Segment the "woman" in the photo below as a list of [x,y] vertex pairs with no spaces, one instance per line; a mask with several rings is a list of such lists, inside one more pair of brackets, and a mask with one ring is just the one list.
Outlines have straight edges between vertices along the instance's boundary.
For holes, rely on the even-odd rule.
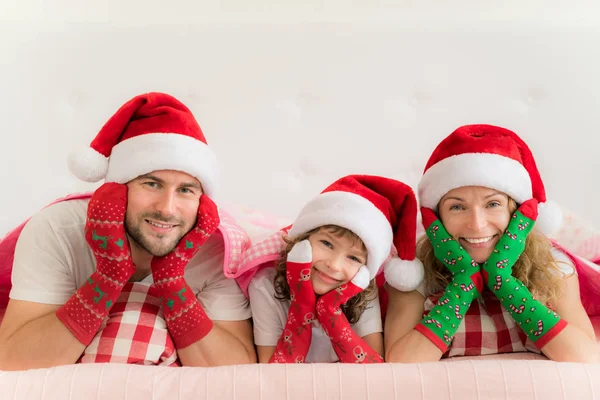
[[422,362],[439,360],[443,356],[492,354],[496,353],[526,351],[540,352],[555,361],[597,362],[599,357],[594,331],[580,297],[580,289],[575,265],[578,261],[549,240],[542,232],[551,232],[561,222],[560,213],[546,201],[544,186],[529,148],[516,134],[504,128],[487,125],[470,125],[459,128],[440,143],[431,156],[419,186],[419,197],[423,222],[427,236],[419,240],[417,255],[424,263],[426,280],[416,291],[404,293],[389,287],[389,303],[385,331],[386,360],[393,362]]

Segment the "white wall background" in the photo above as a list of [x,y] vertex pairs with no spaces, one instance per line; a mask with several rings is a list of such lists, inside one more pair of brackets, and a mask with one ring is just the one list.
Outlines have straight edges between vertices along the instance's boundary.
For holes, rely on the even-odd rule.
[[416,187],[426,161],[434,146],[457,126],[468,123],[495,123],[515,130],[531,145],[551,198],[600,226],[599,190],[594,173],[599,170],[600,96],[600,2],[592,1],[358,1],[172,1],[106,1],[100,2],[23,0],[0,2],[0,170],[3,176],[0,215],[0,236],[50,201],[65,194],[95,187],[78,181],[66,170],[66,154],[75,146],[86,145],[120,105],[134,95],[148,91],[165,91],[177,96],[193,110],[222,166],[221,200],[263,209],[277,215],[294,216],[302,204],[339,176],[349,173],[372,173],[398,178]]

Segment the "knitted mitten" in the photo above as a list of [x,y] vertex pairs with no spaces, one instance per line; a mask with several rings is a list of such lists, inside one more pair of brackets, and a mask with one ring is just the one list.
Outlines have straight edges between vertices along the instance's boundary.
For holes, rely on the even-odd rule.
[[346,363],[382,363],[383,359],[377,352],[372,349],[364,339],[354,332],[346,316],[342,311],[341,306],[348,302],[351,298],[363,291],[369,285],[370,277],[369,271],[366,266],[362,266],[351,282],[349,282],[321,296],[317,302],[317,317],[323,329],[330,339],[334,350],[341,362]]
[[533,199],[524,202],[514,214],[504,234],[501,238],[487,261],[483,263],[482,270],[487,286],[495,294],[517,323],[534,344],[540,349],[566,327],[567,322],[545,305],[534,298],[526,286],[519,280],[512,275],[512,268],[525,249],[526,238],[533,227],[537,218],[537,200]]
[[312,323],[315,318],[316,298],[311,281],[312,255],[312,248],[308,240],[304,240],[295,244],[287,256],[286,265],[286,278],[289,286],[291,302],[285,327],[281,336],[277,343],[276,349],[269,363],[303,363],[309,350],[312,337]]
[[125,215],[127,206],[127,186],[115,183],[105,183],[95,191],[89,202],[85,227],[85,237],[96,259],[96,270],[68,301],[55,312],[58,318],[73,334],[83,345],[89,345],[118,297],[123,287],[135,272],[136,268],[132,261],[124,224]]
[[184,270],[188,263],[211,234],[218,228],[220,221],[217,207],[207,195],[201,195],[196,224],[179,242],[175,248],[165,256],[152,258],[151,267],[155,287],[157,288],[162,300],[163,311],[169,332],[177,348],[184,348],[198,341],[208,334],[213,327],[213,323],[206,314],[202,305],[184,278]]
[[433,211],[427,208],[422,208],[421,212],[428,237],[432,245],[436,257],[452,274],[452,279],[446,288],[443,295],[432,309],[415,328],[430,340],[443,352],[447,350],[458,328],[473,300],[479,296],[483,288],[483,283],[479,266],[453,237],[448,233]]

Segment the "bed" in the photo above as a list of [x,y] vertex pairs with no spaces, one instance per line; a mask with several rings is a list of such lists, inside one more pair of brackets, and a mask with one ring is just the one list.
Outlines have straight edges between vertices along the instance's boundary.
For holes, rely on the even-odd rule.
[[[565,210],[566,220],[557,237],[566,247],[600,261],[598,185],[589,178],[600,168],[599,147],[600,63],[600,5],[590,1],[507,1],[487,6],[472,0],[459,0],[446,5],[435,2],[347,2],[310,0],[282,3],[265,0],[202,2],[182,1],[168,6],[155,2],[109,0],[93,6],[66,0],[47,8],[32,0],[24,0],[17,4],[0,4],[0,51],[4,54],[0,69],[3,126],[0,165],[4,173],[0,237],[50,201],[66,194],[91,190],[95,185],[81,183],[69,174],[65,160],[70,149],[89,143],[103,123],[127,99],[145,91],[163,91],[175,95],[193,110],[221,164],[222,183],[217,201],[243,224],[255,241],[291,221],[304,203],[337,177],[351,173],[378,174],[396,178],[416,187],[429,153],[441,139],[459,125],[482,122],[503,125],[517,131],[532,147],[549,194]],[[552,362],[530,353],[473,358],[452,358],[439,363],[407,365],[258,365],[211,368],[170,368],[110,364],[76,365],[18,372],[0,372],[1,399],[175,398],[224,399],[317,398],[461,398],[600,398],[600,366]],[[600,318],[593,319],[600,339]]]

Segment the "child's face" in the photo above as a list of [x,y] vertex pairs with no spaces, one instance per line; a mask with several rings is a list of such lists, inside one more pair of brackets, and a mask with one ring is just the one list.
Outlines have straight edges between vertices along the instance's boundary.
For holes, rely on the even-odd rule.
[[310,236],[309,240],[312,247],[312,258],[311,281],[314,291],[318,295],[324,294],[352,280],[362,265],[365,265],[367,261],[367,252],[362,249],[361,243],[356,242],[348,237],[342,237],[335,235],[325,228],[322,228]]
[[460,244],[477,263],[486,262],[508,225],[511,215],[509,208],[508,195],[495,190],[479,186],[467,186],[451,190],[439,201],[438,210],[441,221],[449,234],[458,239]]

